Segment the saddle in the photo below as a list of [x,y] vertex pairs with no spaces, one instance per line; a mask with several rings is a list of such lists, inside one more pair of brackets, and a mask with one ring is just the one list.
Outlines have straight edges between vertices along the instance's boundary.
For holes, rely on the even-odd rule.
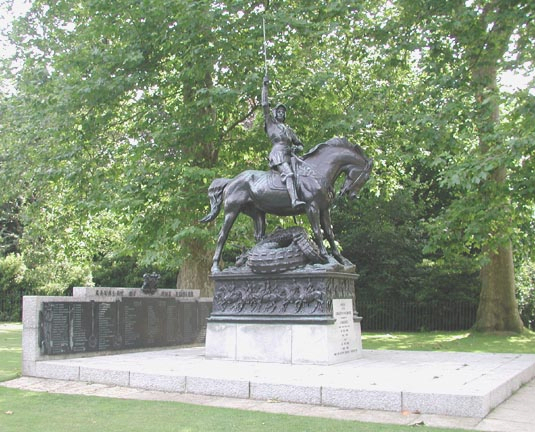
[[[300,178],[309,177],[315,177],[315,173],[313,169],[303,160],[292,155],[291,160],[291,166],[295,176],[296,180]],[[270,189],[277,190],[286,190],[286,186],[283,183],[279,172],[273,169],[266,172],[266,176],[262,179],[259,180],[259,182],[265,181]],[[296,186],[299,194],[300,190],[299,185],[300,181],[296,181]]]

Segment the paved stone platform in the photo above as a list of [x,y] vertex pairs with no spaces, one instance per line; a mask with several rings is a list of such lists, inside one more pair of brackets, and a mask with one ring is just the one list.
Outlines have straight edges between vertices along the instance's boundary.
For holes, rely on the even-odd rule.
[[401,413],[426,414],[483,419],[494,408],[535,377],[535,355],[459,353],[449,352],[373,351],[365,350],[362,358],[345,363],[327,366],[244,362],[205,359],[203,347],[195,347],[59,360],[37,361],[34,376],[44,378],[86,382],[132,389],[241,399],[246,400],[284,402],[347,409],[377,410]]

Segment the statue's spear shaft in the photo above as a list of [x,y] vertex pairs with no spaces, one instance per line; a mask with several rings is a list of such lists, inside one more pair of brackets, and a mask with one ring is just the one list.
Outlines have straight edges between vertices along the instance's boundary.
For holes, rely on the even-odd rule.
[[264,62],[265,76],[269,75],[268,74],[267,52],[266,35],[265,19],[263,16],[263,44],[264,58]]

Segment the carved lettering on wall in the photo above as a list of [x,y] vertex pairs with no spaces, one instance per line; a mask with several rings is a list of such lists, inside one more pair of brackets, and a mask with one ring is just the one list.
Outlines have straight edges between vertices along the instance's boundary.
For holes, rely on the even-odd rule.
[[91,301],[69,302],[47,301],[43,303],[39,316],[39,345],[42,353],[48,355],[67,354],[175,345],[194,342],[200,333],[205,331],[206,319],[211,311],[209,307],[200,307],[198,302],[181,302],[175,298],[148,298],[125,297],[111,302]]

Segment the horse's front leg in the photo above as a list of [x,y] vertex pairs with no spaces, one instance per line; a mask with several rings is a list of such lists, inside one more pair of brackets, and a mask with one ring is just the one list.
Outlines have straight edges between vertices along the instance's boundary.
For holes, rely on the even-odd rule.
[[213,262],[211,270],[212,274],[220,271],[220,266],[219,264],[224,246],[228,237],[229,233],[238,214],[238,211],[225,211],[224,221],[218,237],[217,243],[213,259]]
[[314,239],[319,249],[320,255],[324,264],[328,262],[328,254],[324,244],[323,243],[323,235],[321,230],[320,221],[320,212],[315,204],[312,203],[308,205],[306,212],[314,235]]
[[328,208],[320,213],[321,226],[329,243],[331,248],[332,254],[337,261],[342,264],[347,265],[350,261],[343,257],[335,241],[333,229],[331,222],[330,213]]

